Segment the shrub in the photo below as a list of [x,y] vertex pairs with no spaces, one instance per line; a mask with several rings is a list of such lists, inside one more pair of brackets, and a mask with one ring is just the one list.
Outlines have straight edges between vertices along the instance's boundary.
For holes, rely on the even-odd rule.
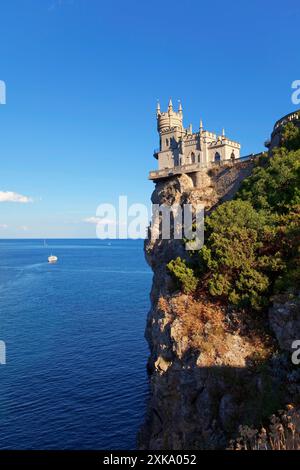
[[168,263],[167,267],[173,278],[176,284],[177,288],[182,290],[184,293],[189,294],[194,292],[197,287],[198,281],[196,277],[192,268],[187,266],[186,261],[181,259],[182,258],[178,257],[174,260],[172,260]]
[[227,298],[231,304],[242,306],[249,306],[259,310],[266,302],[265,295],[269,288],[270,282],[266,272],[270,267],[270,262],[274,263],[274,258],[272,261],[265,257],[262,251],[266,218],[263,213],[256,212],[248,201],[233,201],[222,204],[207,220],[206,224],[208,231],[206,245],[200,250],[200,260],[202,264],[206,265],[208,273],[207,278],[207,285],[211,295]]
[[289,150],[296,150],[300,148],[300,129],[297,127],[291,122],[290,122],[285,125],[282,135],[282,145]]

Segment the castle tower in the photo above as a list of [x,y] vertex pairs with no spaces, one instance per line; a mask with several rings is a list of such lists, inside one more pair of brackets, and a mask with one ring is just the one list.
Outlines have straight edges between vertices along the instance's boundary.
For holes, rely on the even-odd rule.
[[180,102],[178,112],[174,111],[173,106],[171,98],[169,101],[168,108],[167,112],[161,112],[160,108],[160,104],[158,102],[156,115],[157,117],[157,129],[160,134],[172,128],[176,128],[182,131],[183,127],[183,113],[181,104]]
[[160,143],[159,150],[155,155],[157,159],[160,156],[159,160],[160,168],[164,168],[178,166],[180,163],[180,142],[184,131],[183,124],[183,112],[181,103],[179,101],[178,111],[174,110],[172,101],[170,98],[166,112],[161,112],[160,105],[161,104],[157,103],[156,113],[157,123],[157,128],[160,138]]

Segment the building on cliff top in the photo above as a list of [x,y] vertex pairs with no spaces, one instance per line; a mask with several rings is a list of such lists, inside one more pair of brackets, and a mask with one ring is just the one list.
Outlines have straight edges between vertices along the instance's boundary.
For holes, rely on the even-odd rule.
[[191,124],[187,129],[183,125],[183,112],[181,103],[179,103],[178,112],[174,111],[171,99],[170,99],[167,112],[161,112],[160,105],[158,102],[156,111],[157,123],[157,128],[160,138],[160,148],[154,151],[154,156],[158,161],[158,171],[154,171],[150,172],[150,179],[155,179],[169,176],[171,170],[175,170],[175,173],[188,173],[195,172],[199,168],[209,167],[211,164],[232,161],[240,158],[240,154],[241,144],[226,137],[224,129],[221,135],[205,130],[201,120],[198,132],[193,132]]
[[276,147],[277,147],[281,144],[282,136],[282,132],[287,123],[291,123],[300,128],[300,110],[297,110],[290,113],[281,118],[275,123],[272,134],[271,133],[271,138],[265,142],[265,146],[269,149],[269,153],[272,153],[272,150]]

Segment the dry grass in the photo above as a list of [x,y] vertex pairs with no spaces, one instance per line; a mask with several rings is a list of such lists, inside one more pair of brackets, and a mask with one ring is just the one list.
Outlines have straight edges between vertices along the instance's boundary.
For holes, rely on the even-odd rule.
[[279,411],[278,415],[271,415],[270,422],[267,428],[262,427],[260,430],[253,429],[247,426],[241,426],[239,430],[240,432],[240,437],[236,440],[231,442],[230,448],[236,450],[300,450],[300,415],[299,410],[292,405],[288,405],[285,411]]
[[172,311],[176,317],[180,320],[182,333],[190,339],[191,348],[199,346],[199,337],[203,339],[214,336],[219,338],[224,337],[225,331],[224,312],[223,308],[206,300],[205,302],[201,301],[197,301],[187,296],[179,296],[172,299],[171,304]]
[[162,312],[165,319],[162,325],[170,325],[172,334],[175,344],[180,344],[179,349],[181,353],[188,347],[190,351],[201,353],[199,365],[228,365],[242,367],[246,365],[256,365],[266,360],[271,354],[271,348],[263,335],[255,329],[245,328],[241,313],[238,321],[228,321],[228,313],[226,308],[223,304],[211,301],[205,294],[196,299],[188,295],[181,294],[165,298],[160,297],[157,307]]

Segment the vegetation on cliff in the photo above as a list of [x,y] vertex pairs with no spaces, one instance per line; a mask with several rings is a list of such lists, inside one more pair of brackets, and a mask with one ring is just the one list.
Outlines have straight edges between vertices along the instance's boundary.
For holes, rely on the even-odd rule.
[[265,156],[260,159],[251,176],[244,181],[234,200],[221,204],[206,220],[205,245],[200,251],[192,253],[189,265],[177,258],[168,264],[168,268],[179,287],[186,293],[195,292],[198,285],[205,289],[213,296],[236,306],[260,310],[267,306],[271,295],[284,290],[292,294],[300,284],[300,140],[300,130],[289,122],[283,133],[282,146],[275,150],[271,158]]
[[168,265],[168,268],[171,273],[173,273],[177,288],[182,290],[185,294],[193,293],[196,289],[198,284],[198,280],[194,273],[193,269],[187,266],[186,261],[181,259],[179,256],[175,260],[171,260]]
[[293,405],[288,405],[285,410],[279,411],[277,415],[272,415],[267,426],[259,429],[261,430],[254,429],[248,426],[240,426],[239,430],[241,434],[239,438],[231,442],[231,449],[236,450],[300,450],[300,416],[299,409],[293,407]]

